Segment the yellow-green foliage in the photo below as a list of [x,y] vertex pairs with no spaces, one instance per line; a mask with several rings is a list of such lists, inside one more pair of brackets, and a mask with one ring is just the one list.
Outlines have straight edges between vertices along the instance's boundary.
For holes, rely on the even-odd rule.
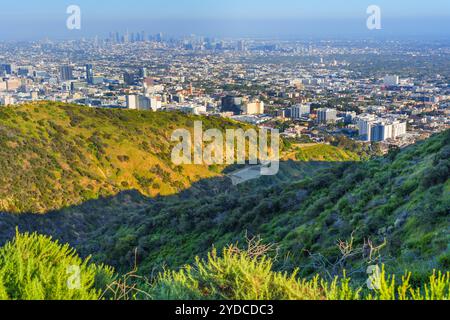
[[369,294],[366,299],[387,300],[450,300],[450,272],[443,273],[435,270],[429,278],[429,281],[420,288],[415,288],[410,284],[412,274],[408,273],[402,277],[400,283],[397,283],[395,275],[387,275],[384,266],[379,278],[377,289],[374,290],[376,294]]
[[195,266],[187,266],[179,271],[167,271],[160,275],[149,291],[150,295],[155,299],[209,299],[232,300],[441,300],[450,298],[450,274],[435,273],[430,277],[429,282],[421,287],[413,288],[410,283],[410,274],[404,277],[400,283],[395,282],[395,277],[387,274],[384,269],[380,274],[378,289],[371,290],[361,287],[352,287],[351,280],[345,276],[336,279],[330,283],[316,276],[312,280],[298,279],[296,271],[291,275],[272,271],[272,260],[266,257],[251,257],[248,253],[240,251],[233,247],[224,250],[223,256],[219,257],[214,249],[206,261],[197,258]]
[[[52,241],[51,238],[34,234],[21,234],[17,233],[16,238],[0,249],[0,300],[96,300],[100,298],[102,288],[112,279],[113,273],[111,269],[103,266],[99,266],[89,263],[89,259],[83,260],[77,256],[75,250],[66,245],[61,245],[57,242]],[[76,267],[79,271],[79,281],[76,280]]]
[[[171,141],[172,133],[179,128],[193,131],[194,121],[202,121],[204,130],[213,128],[224,131],[228,129],[248,129],[252,126],[216,117],[203,117],[174,112],[157,112],[93,108],[50,102],[38,102],[32,104],[0,108],[0,186],[0,211],[11,213],[44,213],[83,203],[89,200],[116,195],[122,191],[135,190],[150,197],[174,195],[193,186],[198,181],[221,176],[224,166],[190,165],[176,166],[171,160],[171,154],[176,142]],[[355,155],[330,146],[323,145],[307,148],[308,160],[329,161],[353,160]]]
[[[47,299],[56,300],[95,300],[103,298],[115,299],[202,300],[216,299],[223,300],[450,300],[450,273],[435,272],[425,285],[413,287],[410,282],[411,274],[406,274],[398,284],[394,276],[387,274],[383,268],[375,282],[378,289],[371,291],[366,288],[352,286],[351,280],[345,276],[336,279],[330,283],[317,276],[310,280],[299,279],[296,272],[290,274],[273,271],[271,259],[263,255],[256,256],[233,246],[226,248],[220,257],[214,249],[208,256],[207,260],[196,259],[194,266],[187,266],[179,271],[167,271],[157,277],[153,282],[144,284],[144,278],[125,275],[124,280],[112,282],[114,275],[110,268],[89,264],[89,259],[82,261],[68,245],[62,246],[48,237],[31,234],[17,234],[15,240],[0,249],[0,299],[39,300]],[[80,287],[71,289],[69,268],[74,266],[80,267]]]
[[15,213],[42,213],[80,204],[89,200],[115,195],[121,191],[136,190],[147,196],[168,195],[175,194],[190,187],[199,180],[219,176],[221,168],[196,165],[175,166],[171,160],[172,148],[177,144],[171,141],[171,134],[178,129],[192,130],[196,121],[202,121],[205,130],[211,128],[221,129],[245,127],[234,122],[214,117],[202,117],[173,112],[155,112],[128,110],[114,110],[93,108],[47,102],[33,104],[0,108],[0,186],[0,211]]
[[330,145],[322,144],[315,144],[311,145],[299,146],[295,152],[295,159],[298,161],[313,161],[336,162],[355,161],[359,161],[360,157],[356,154],[350,151],[347,151]]
[[168,271],[161,275],[152,291],[156,299],[198,299],[253,300],[287,299],[296,300],[315,299],[326,298],[318,288],[318,279],[310,282],[296,280],[296,274],[289,275],[272,271],[272,262],[268,257],[252,258],[245,252],[236,253],[235,248],[231,247],[223,251],[223,257],[218,256],[215,250],[210,253],[206,262],[197,258],[195,266],[187,266],[179,272]]

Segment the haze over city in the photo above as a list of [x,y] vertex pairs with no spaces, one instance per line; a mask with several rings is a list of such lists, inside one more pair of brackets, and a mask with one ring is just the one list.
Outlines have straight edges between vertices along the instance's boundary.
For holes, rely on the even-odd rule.
[[[179,36],[194,33],[207,36],[254,37],[393,37],[409,37],[416,36],[441,38],[450,36],[450,2],[445,0],[428,1],[425,5],[419,0],[408,1],[336,0],[315,1],[309,0],[283,0],[277,1],[259,0],[233,0],[227,1],[205,0],[184,0],[164,1],[160,0],[100,1],[81,0],[77,1],[60,1],[45,0],[41,1],[3,1],[0,13],[0,40],[33,40],[45,38],[64,39],[98,36],[103,36],[112,30],[141,29],[150,32],[163,32],[170,35]],[[365,24],[367,17],[366,8],[374,3],[382,9],[383,27],[376,33],[370,33]],[[82,30],[70,31],[65,28],[65,22],[67,18],[66,9],[70,5],[77,5],[81,8],[82,18]]]

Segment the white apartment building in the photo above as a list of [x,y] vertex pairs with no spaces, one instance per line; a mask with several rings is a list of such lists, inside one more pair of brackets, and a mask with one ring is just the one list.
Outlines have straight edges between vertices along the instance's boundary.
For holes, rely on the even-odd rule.
[[311,105],[309,104],[300,104],[292,106],[291,111],[291,118],[294,119],[299,119],[303,117],[309,116],[311,112]]
[[384,84],[387,86],[397,86],[401,83],[400,82],[399,76],[395,75],[386,75],[384,79]]
[[4,95],[6,96],[0,97],[0,105],[6,105],[4,106],[11,105],[15,104],[15,99],[12,97],[8,95]]
[[369,142],[378,142],[396,138],[403,135],[407,133],[407,123],[399,120],[393,119],[385,119],[377,118],[372,115],[366,115],[358,118],[357,124],[359,128],[359,134],[362,139]]
[[357,125],[359,129],[359,134],[362,139],[368,141],[372,141],[370,140],[371,136],[371,128],[372,124],[376,121],[376,119],[375,115],[369,114],[361,116],[357,118]]
[[162,103],[160,99],[156,97],[151,97],[149,98],[148,99],[148,105],[149,109],[147,110],[157,111],[161,109],[162,107]]
[[127,108],[133,110],[149,110],[156,111],[162,108],[162,104],[161,100],[156,97],[151,97],[149,98],[145,96],[139,95],[128,95],[127,94],[126,99]]
[[264,102],[260,101],[257,100],[257,101],[247,103],[242,106],[242,110],[243,114],[250,115],[259,115],[264,114]]
[[126,102],[127,108],[133,110],[137,110],[139,105],[139,100],[138,95],[127,95],[126,98]]
[[337,120],[337,111],[336,109],[322,108],[317,110],[317,119],[319,123],[329,123],[336,122]]

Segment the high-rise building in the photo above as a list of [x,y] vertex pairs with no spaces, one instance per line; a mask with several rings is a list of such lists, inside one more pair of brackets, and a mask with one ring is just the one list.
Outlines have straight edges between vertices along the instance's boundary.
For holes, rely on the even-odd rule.
[[359,117],[358,116],[357,125],[359,129],[359,134],[360,138],[367,141],[371,141],[371,127],[374,122],[375,122],[376,118],[375,116],[371,114],[366,114],[368,115],[363,115]]
[[126,101],[127,107],[128,109],[137,110],[139,105],[139,99],[137,95],[127,95],[126,97]]
[[397,86],[401,83],[400,82],[399,76],[395,75],[386,75],[384,79],[384,84],[387,86]]
[[86,83],[82,82],[74,81],[70,83],[70,90],[73,92],[80,90],[86,87]]
[[136,78],[134,74],[127,72],[126,71],[123,75],[123,77],[125,84],[130,85],[135,85],[136,82]]
[[357,122],[359,129],[359,134],[361,139],[370,142],[379,142],[384,141],[388,139],[393,139],[397,138],[402,135],[406,134],[407,130],[407,122],[401,121],[394,119],[377,119],[372,115],[366,115],[359,118]]
[[147,68],[143,67],[144,68],[141,68],[139,73],[141,78],[147,78],[148,76],[148,72]]
[[311,105],[309,104],[300,104],[292,106],[291,111],[291,118],[294,119],[299,119],[310,115],[311,111]]
[[152,97],[148,98],[148,97],[141,95],[127,95],[126,98],[127,107],[128,109],[137,110],[149,110],[156,111],[162,108],[162,103],[160,99],[156,97]]
[[71,66],[65,65],[67,66],[61,66],[60,69],[60,80],[63,81],[68,81],[73,80],[73,69]]
[[12,68],[11,64],[1,64],[0,67],[0,73],[3,73],[7,75],[11,75],[12,73]]
[[394,139],[406,133],[407,129],[406,122],[395,121],[391,121],[387,120],[388,121],[382,121],[374,123],[371,129],[371,141],[379,142],[384,141],[390,139]]
[[5,105],[5,106],[9,105],[13,105],[15,103],[15,99],[13,97],[6,95],[7,96],[0,97],[0,105]]
[[94,80],[94,75],[93,68],[92,64],[87,64],[86,67],[86,80],[88,84],[93,84]]
[[349,124],[353,123],[354,119],[357,117],[357,113],[353,111],[348,111],[340,114],[339,115],[344,121],[344,123],[348,125]]
[[156,97],[152,97],[150,98],[149,99],[149,109],[153,111],[156,111],[162,108],[162,103],[160,99]]
[[237,50],[243,52],[247,50],[245,41],[244,40],[240,40],[239,42],[238,40],[237,46]]
[[233,96],[229,95],[222,98],[222,109],[221,107],[222,112],[232,112],[236,115],[238,115],[242,113],[243,97]]
[[318,109],[317,116],[317,121],[320,123],[332,123],[337,121],[337,111],[336,109],[322,108],[320,109]]
[[255,101],[243,104],[242,111],[243,114],[252,115],[259,115],[264,114],[264,102],[257,100],[255,100]]

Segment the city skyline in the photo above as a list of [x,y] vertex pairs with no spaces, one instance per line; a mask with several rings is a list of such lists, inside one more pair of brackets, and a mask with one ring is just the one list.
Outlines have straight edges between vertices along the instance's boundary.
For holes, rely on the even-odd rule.
[[[56,6],[51,0],[37,2],[28,1],[17,3],[11,2],[3,4],[0,13],[0,40],[35,40],[47,37],[57,39],[74,39],[82,37],[106,36],[109,31],[132,30],[145,30],[149,32],[163,32],[170,35],[179,36],[194,33],[208,36],[241,37],[276,37],[280,38],[293,37],[403,37],[407,36],[448,37],[450,29],[450,2],[437,0],[425,3],[421,1],[403,1],[389,2],[384,0],[380,1],[321,1],[320,5],[311,1],[280,0],[276,2],[264,0],[231,1],[221,2],[208,0],[170,1],[129,1],[125,4],[118,1],[99,2],[85,1],[60,1]],[[382,18],[382,30],[368,30],[366,26],[367,8],[371,5],[377,5],[381,8]],[[82,20],[81,30],[69,30],[65,27],[68,16],[66,12],[68,5],[78,5],[81,9]]]
[[119,300],[122,307],[134,300],[151,301],[148,310],[162,311],[164,319],[283,318],[288,312],[283,301],[300,311],[305,301],[368,300],[375,301],[450,300],[450,0],[376,0],[128,0],[27,0],[1,3],[0,16],[0,301],[109,301],[106,307]]

